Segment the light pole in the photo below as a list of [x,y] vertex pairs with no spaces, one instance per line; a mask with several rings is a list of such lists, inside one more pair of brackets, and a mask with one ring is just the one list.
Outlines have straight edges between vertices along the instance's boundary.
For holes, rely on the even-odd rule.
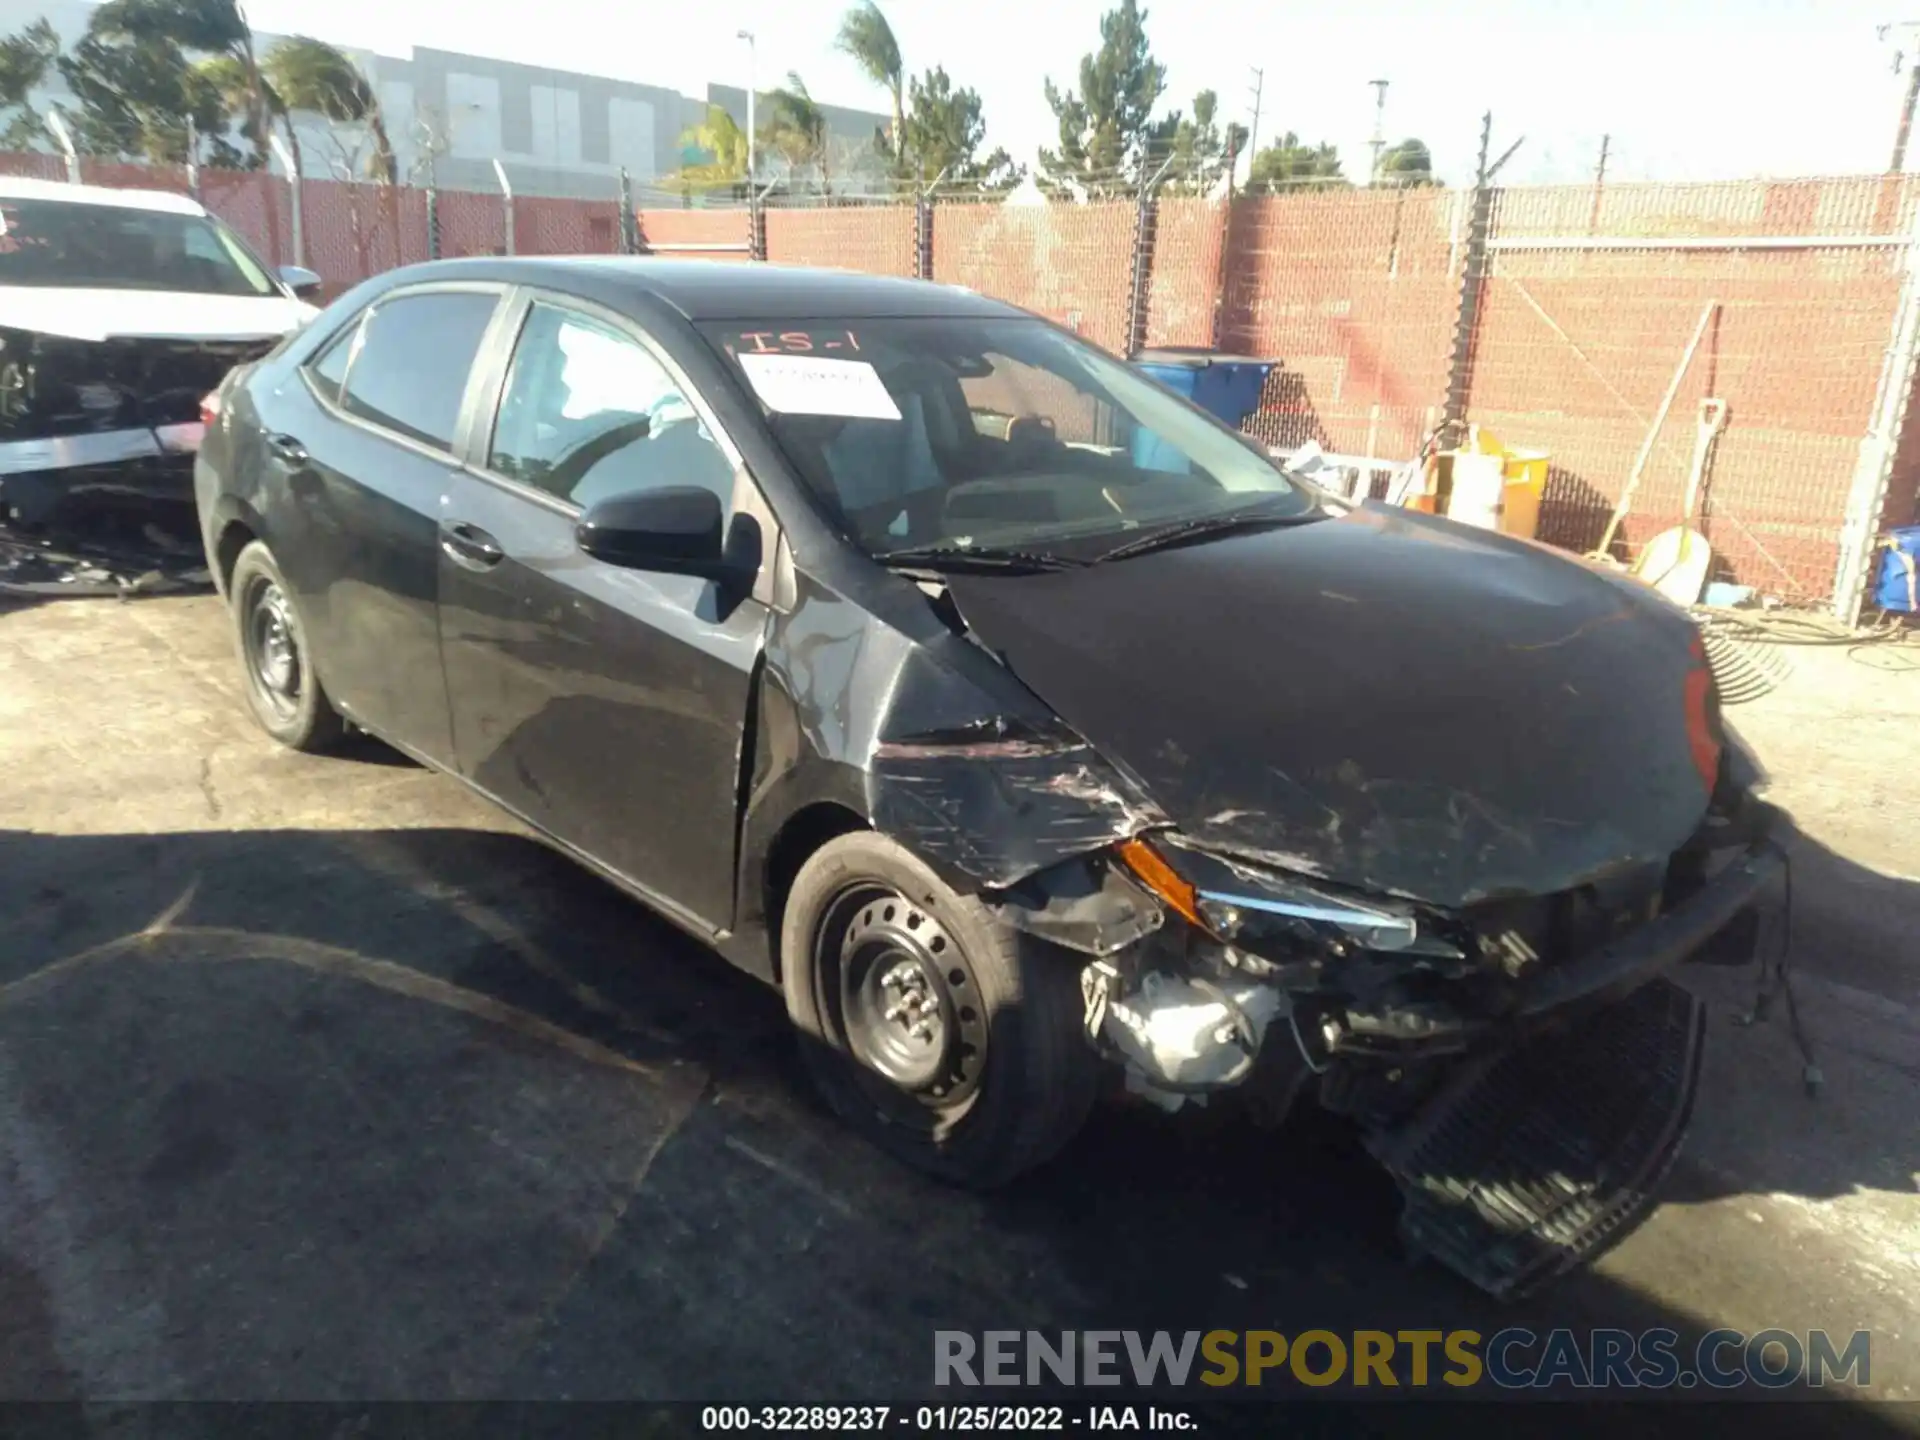
[[[1920,64],[1897,47],[1894,52],[1893,70],[1897,75],[1905,65],[1909,73],[1896,131],[1895,142],[1889,172],[1898,173],[1904,171],[1907,150],[1915,113],[1916,101],[1920,101]],[[1879,40],[1886,44],[1898,31],[1910,43],[1915,37],[1915,32],[1920,30],[1920,22],[1909,21],[1879,26],[1877,32]]]
[[1253,158],[1258,152],[1258,139],[1264,81],[1264,69],[1256,67],[1251,72],[1253,80],[1252,93],[1252,114],[1247,144],[1248,162],[1248,184],[1251,185],[1252,167]]
[[748,78],[746,116],[748,145],[747,176],[750,187],[757,175],[757,146],[755,113],[757,84],[756,73],[756,48],[754,32],[744,29],[737,31],[737,37],[745,42],[748,50]]
[[1376,114],[1374,131],[1370,144],[1372,163],[1369,181],[1370,186],[1378,184],[1381,159],[1385,144],[1384,125],[1384,110],[1389,82],[1383,78],[1367,82],[1376,89]]

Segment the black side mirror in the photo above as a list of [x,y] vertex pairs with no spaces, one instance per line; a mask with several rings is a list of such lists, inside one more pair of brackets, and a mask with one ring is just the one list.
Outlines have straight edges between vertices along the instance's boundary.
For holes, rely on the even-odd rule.
[[303,266],[281,266],[278,271],[279,279],[299,298],[306,298],[319,292],[324,284],[323,276]]
[[600,561],[625,568],[696,576],[722,583],[749,578],[744,556],[731,553],[724,536],[724,510],[719,496],[704,487],[674,485],[613,496],[592,506],[576,525],[576,539],[582,551]]

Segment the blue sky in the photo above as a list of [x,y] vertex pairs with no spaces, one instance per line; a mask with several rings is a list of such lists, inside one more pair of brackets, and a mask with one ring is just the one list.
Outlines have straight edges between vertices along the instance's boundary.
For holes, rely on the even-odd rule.
[[[1514,184],[1588,179],[1604,132],[1613,135],[1609,173],[1621,178],[1682,180],[1871,171],[1886,165],[1903,85],[1875,25],[1907,16],[1886,0],[1339,0],[1306,4],[1277,0],[1164,0],[1147,6],[1152,47],[1169,70],[1169,104],[1184,105],[1201,88],[1219,92],[1224,115],[1248,118],[1253,65],[1265,69],[1262,139],[1287,129],[1338,145],[1351,173],[1363,172],[1373,121],[1372,79],[1388,78],[1387,137],[1427,140],[1444,179],[1470,179],[1481,111],[1494,110],[1496,153],[1524,133],[1527,139],[1501,178]],[[452,0],[252,0],[247,9],[255,26],[396,53],[424,45],[668,85],[698,94],[709,80],[745,84],[748,60],[737,30],[755,31],[761,86],[797,69],[818,100],[881,109],[884,99],[831,44],[841,5],[774,0],[706,0],[695,6],[625,0],[538,0],[538,25],[527,25],[528,6]],[[981,92],[992,142],[1024,158],[1054,137],[1042,81],[1073,83],[1080,56],[1096,46],[1103,0],[881,0],[913,72],[942,63],[957,82]]]

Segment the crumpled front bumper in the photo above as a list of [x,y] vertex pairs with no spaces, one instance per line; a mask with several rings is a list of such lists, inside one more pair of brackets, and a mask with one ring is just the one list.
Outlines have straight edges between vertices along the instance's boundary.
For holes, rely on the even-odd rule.
[[196,423],[0,442],[0,515],[32,529],[58,524],[67,508],[77,503],[126,501],[187,505],[193,503],[192,470],[203,427]]
[[1690,898],[1621,939],[1569,963],[1547,969],[1530,986],[1515,1018],[1523,1028],[1578,1007],[1620,999],[1698,953],[1784,872],[1787,857],[1771,835],[1755,842]]

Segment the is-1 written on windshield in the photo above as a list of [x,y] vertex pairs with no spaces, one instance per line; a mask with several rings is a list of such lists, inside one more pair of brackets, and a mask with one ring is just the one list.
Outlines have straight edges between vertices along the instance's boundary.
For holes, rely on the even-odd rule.
[[766,324],[737,321],[701,327],[759,401],[777,442],[825,508],[861,547],[880,558],[1005,555],[1066,564],[1148,547],[1156,536],[1303,519],[1318,514],[1320,497],[1224,426],[1110,356],[1038,320],[944,317]]

